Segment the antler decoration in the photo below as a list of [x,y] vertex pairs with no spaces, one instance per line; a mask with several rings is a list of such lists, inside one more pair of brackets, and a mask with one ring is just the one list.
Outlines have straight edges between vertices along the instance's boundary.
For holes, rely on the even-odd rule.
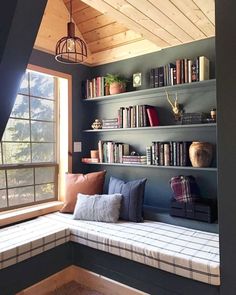
[[171,100],[167,91],[165,90],[167,100],[171,106],[176,120],[179,120],[181,116],[182,112],[182,111],[179,104],[178,103],[178,97],[176,92],[175,97],[174,104]]

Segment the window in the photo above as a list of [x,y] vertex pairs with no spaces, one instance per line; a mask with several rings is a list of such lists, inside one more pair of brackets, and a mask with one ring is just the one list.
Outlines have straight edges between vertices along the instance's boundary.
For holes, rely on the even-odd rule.
[[60,99],[59,99],[61,80],[66,80],[54,76],[30,70],[27,70],[24,76],[2,139],[0,146],[0,210],[12,209],[18,207],[57,199],[58,185],[58,167],[60,160],[59,146],[58,145],[60,132],[59,131],[59,113]]

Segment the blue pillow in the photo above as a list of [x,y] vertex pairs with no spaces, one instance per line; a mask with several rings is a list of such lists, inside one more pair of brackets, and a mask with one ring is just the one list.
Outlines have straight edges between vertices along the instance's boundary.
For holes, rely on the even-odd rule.
[[142,211],[144,195],[145,185],[147,179],[146,178],[134,180],[132,181],[126,182],[120,179],[114,177],[110,177],[108,192],[108,194],[113,194],[118,193],[122,194],[122,198],[120,212],[120,217],[121,219],[135,222],[142,222],[143,220],[143,213]]

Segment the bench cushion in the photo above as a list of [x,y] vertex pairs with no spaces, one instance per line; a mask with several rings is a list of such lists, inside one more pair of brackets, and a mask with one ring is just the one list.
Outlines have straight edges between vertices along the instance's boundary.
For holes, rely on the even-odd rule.
[[73,220],[71,214],[52,213],[39,218],[48,220],[48,224],[57,222],[70,229],[71,233],[71,239],[69,240],[97,249],[130,259],[153,267],[195,280],[214,285],[220,285],[219,262],[219,238],[218,234],[200,231],[159,222],[145,220],[144,223],[135,223],[124,221],[120,221],[114,224],[90,221]]
[[48,219],[44,218],[37,218],[32,220],[15,225],[7,227],[0,229],[0,270],[16,263],[27,259],[57,246],[66,242],[70,240],[70,231],[68,226],[64,225],[60,222],[55,221],[51,220],[48,224]]

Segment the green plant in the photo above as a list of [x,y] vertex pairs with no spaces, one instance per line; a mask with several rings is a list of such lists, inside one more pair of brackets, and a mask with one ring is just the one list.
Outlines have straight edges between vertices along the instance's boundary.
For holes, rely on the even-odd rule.
[[105,84],[108,85],[109,85],[115,82],[120,83],[125,83],[126,81],[126,79],[118,74],[112,74],[108,73],[105,77]]

